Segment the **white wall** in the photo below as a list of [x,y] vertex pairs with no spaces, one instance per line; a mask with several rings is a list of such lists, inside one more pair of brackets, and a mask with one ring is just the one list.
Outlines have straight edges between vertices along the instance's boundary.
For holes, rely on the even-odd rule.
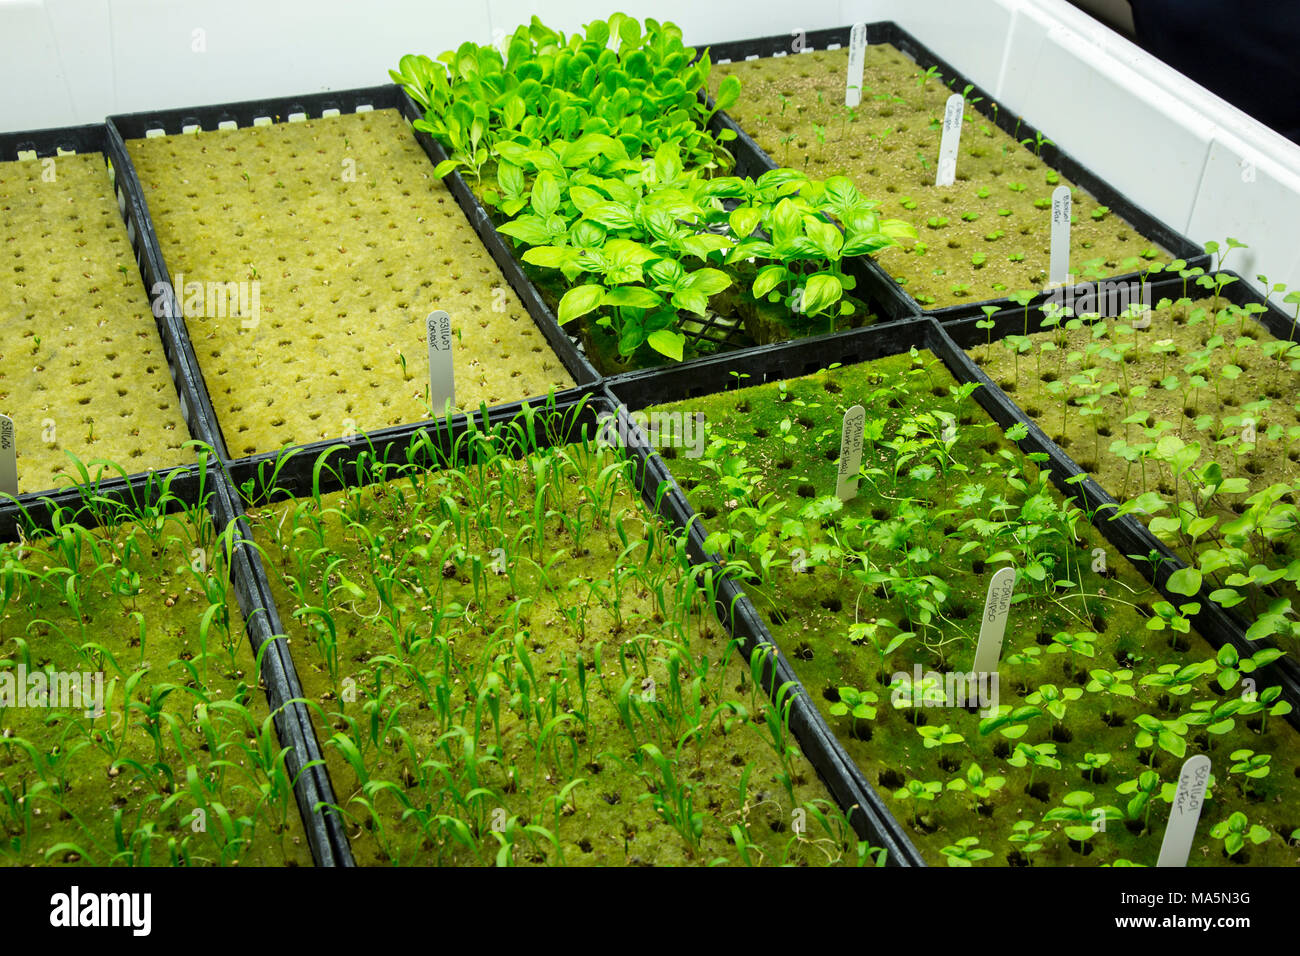
[[1200,242],[1234,236],[1252,247],[1228,264],[1250,277],[1259,272],[1300,287],[1300,246],[1290,238],[1291,224],[1300,220],[1300,148],[1178,75],[1063,0],[805,0],[797,4],[732,0],[526,2],[522,0],[369,0],[0,0],[0,130],[18,130],[98,121],[110,113],[266,97],[381,83],[403,52],[439,52],[469,38],[488,43],[541,9],[548,24],[570,30],[613,9],[680,23],[690,44],[840,25],[858,20],[893,19],[1158,217]]

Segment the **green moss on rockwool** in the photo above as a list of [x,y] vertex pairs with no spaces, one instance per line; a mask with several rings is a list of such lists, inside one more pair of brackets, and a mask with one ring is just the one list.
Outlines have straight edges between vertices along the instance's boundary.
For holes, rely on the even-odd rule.
[[852,113],[843,106],[848,49],[716,65],[712,77],[714,88],[723,76],[735,75],[742,81],[743,96],[727,111],[776,162],[822,177],[840,174],[850,177],[867,197],[881,201],[883,214],[913,222],[920,239],[882,252],[877,261],[924,307],[933,308],[1002,297],[1018,290],[1044,288],[1050,251],[1050,199],[1057,185],[1070,185],[1073,197],[1072,264],[1077,275],[1088,275],[1091,263],[1103,276],[1133,271],[1139,261],[1170,258],[1154,242],[1146,238],[969,106],[966,111],[955,185],[937,188],[934,183],[945,102],[952,92],[939,77],[918,83],[921,72],[913,60],[888,43],[867,47],[862,102]]
[[[1177,514],[1180,502],[1199,492],[1184,478],[1176,482],[1168,465],[1137,456],[1136,449],[1168,434],[1198,445],[1195,470],[1217,461],[1225,479],[1244,479],[1248,488],[1239,494],[1220,494],[1198,504],[1198,513],[1228,525],[1245,509],[1249,498],[1280,482],[1287,485],[1286,503],[1300,485],[1300,410],[1295,401],[1300,380],[1292,355],[1266,353],[1265,348],[1286,348],[1248,313],[1226,299],[1184,297],[1164,304],[1137,319],[1074,320],[1053,331],[1037,331],[1044,316],[1027,311],[1025,329],[1033,331],[970,349],[972,356],[1047,434],[1121,502],[1152,491],[1169,503],[1164,518]],[[1300,542],[1282,524],[1266,544],[1253,534],[1242,545],[1256,561],[1277,569],[1300,557]],[[1251,619],[1279,596],[1300,605],[1298,585],[1285,579],[1242,589],[1248,598],[1236,611]],[[1195,545],[1182,534],[1161,530],[1160,537],[1195,567],[1198,553],[1224,545],[1218,533],[1203,532]],[[1224,586],[1234,569],[1228,567],[1216,575],[1216,585]],[[1192,376],[1199,375],[1205,384],[1192,388]],[[1152,516],[1134,515],[1149,524]],[[1132,419],[1145,415],[1145,426]]]
[[110,176],[101,153],[89,153],[48,159],[0,163],[0,317],[0,410],[15,420],[20,491],[49,490],[78,475],[67,453],[85,461],[103,459],[118,462],[131,474],[184,463],[183,443],[189,439],[156,325],[118,209]]
[[260,317],[256,328],[244,329],[241,318],[186,314],[198,358],[230,451],[238,456],[430,417],[424,317],[438,307],[451,313],[458,408],[467,409],[544,395],[573,381],[504,278],[396,110],[381,110],[313,120],[129,141],[127,147],[139,173],[170,271],[187,282],[260,282]]
[[[318,722],[337,796],[359,825],[351,830],[354,851],[362,864],[490,864],[500,850],[490,829],[516,817],[556,833],[560,844],[520,831],[512,857],[516,864],[619,865],[702,865],[721,858],[739,862],[734,829],[748,834],[750,862],[820,865],[857,862],[857,842],[840,816],[831,836],[809,810],[806,833],[791,832],[792,809],[763,719],[770,705],[707,602],[683,590],[676,544],[656,519],[649,519],[619,466],[605,453],[573,446],[454,472],[418,472],[403,480],[259,509],[250,516],[255,536],[272,561],[274,586],[307,698],[319,703]],[[695,850],[651,805],[654,793],[670,791],[638,749],[649,742],[659,746],[702,820]],[[837,814],[811,765],[796,750],[791,757],[795,800]],[[324,607],[339,638],[335,676],[313,629],[325,621]],[[348,739],[358,740],[369,787],[343,753]],[[458,820],[473,848],[458,841],[436,813]],[[371,731],[378,688],[384,722],[378,740]],[[635,735],[618,708],[631,695],[630,705]],[[537,506],[536,481],[546,486]]]
[[[931,354],[922,352],[664,406],[661,410],[705,414],[709,453],[698,459],[667,446],[671,467],[710,532],[739,532],[735,555],[753,567],[772,566],[764,586],[746,585],[780,646],[858,765],[886,797],[929,861],[943,862],[942,850],[974,835],[992,864],[1025,864],[1012,827],[1023,820],[1048,833],[1035,864],[1155,863],[1167,809],[1159,794],[1134,822],[1113,819],[1084,845],[1068,840],[1059,822],[1037,823],[1072,792],[1092,791],[1096,805],[1126,808],[1133,796],[1116,788],[1152,768],[1169,796],[1181,762],[1161,748],[1138,749],[1133,718],[1145,713],[1165,719],[1189,715],[1195,702],[1230,702],[1241,689],[1223,692],[1205,676],[1188,696],[1170,696],[1140,682],[1164,665],[1207,661],[1215,654],[1199,634],[1147,630],[1157,592],[1081,518],[1073,524],[1078,538],[1069,546],[1063,536],[1037,556],[1055,563],[1041,584],[1021,575],[1002,654],[999,704],[1019,707],[1044,684],[1080,693],[1060,721],[1044,713],[1018,741],[979,735],[980,714],[962,708],[894,709],[889,688],[895,673],[970,670],[990,572],[1008,561],[992,561],[992,548],[1015,547],[992,525],[966,525],[971,518],[994,523],[1028,505],[1034,514],[1017,522],[1019,537],[1061,525],[1061,497],[1052,486],[1040,489],[1035,465],[1021,456],[971,398],[957,401],[952,376]],[[1231,863],[1294,864],[1300,815],[1300,740],[1285,719],[1271,715],[1263,733],[1257,715],[1237,718],[1228,734],[1212,737],[1195,725],[1186,734],[1188,753],[1209,752],[1216,778],[1192,852],[1194,866],[1228,863],[1210,829],[1237,811],[1267,828],[1268,840],[1234,856]],[[881,422],[880,438],[866,442],[860,493],[839,512],[825,506],[834,489],[842,415],[857,402],[866,407],[868,424]],[[951,589],[926,625],[921,605],[893,583],[860,580],[861,562],[833,551],[837,539],[860,544],[874,571],[937,575]],[[879,695],[877,718],[857,721],[831,713],[844,686]],[[1058,770],[1015,767],[1007,759],[1019,743],[1055,746]],[[881,658],[865,631],[852,640],[854,624],[877,624],[884,645],[899,633],[884,621],[921,635]],[[1272,755],[1272,772],[1261,780],[1228,769],[1238,748]],[[964,778],[972,764],[1007,782],[985,798],[948,786]],[[1136,697],[1086,689],[1098,669],[1130,672]],[[1093,634],[1093,657],[1051,651],[1056,634]],[[942,784],[936,800],[917,805],[894,795],[910,780]],[[908,423],[917,426],[923,454],[901,463],[887,443],[905,440]],[[963,740],[934,748],[920,731],[945,724]],[[945,422],[954,426],[943,472],[926,455],[944,447]],[[1080,769],[1086,755],[1105,753],[1112,759],[1099,771]],[[791,573],[792,554],[808,560],[810,573]]]
[[[239,613],[223,569],[198,561],[196,546],[217,554],[206,514],[199,525],[178,514],[160,522],[87,531],[65,523],[60,536],[65,545],[79,540],[79,558],[73,561],[59,542],[40,534],[21,544],[0,543],[0,673],[16,684],[19,665],[29,674],[50,668],[63,675],[102,673],[102,716],[88,716],[92,702],[77,695],[41,706],[28,699],[0,704],[0,860],[10,865],[77,862],[94,865],[311,865],[311,855],[291,789],[262,789],[268,778],[246,748],[256,751],[262,736],[271,755],[280,752]],[[228,822],[247,844],[228,843],[224,860],[221,838]],[[210,608],[209,585],[217,599],[204,649],[202,623]],[[200,780],[208,796],[198,798]],[[206,805],[204,821],[194,814]]]

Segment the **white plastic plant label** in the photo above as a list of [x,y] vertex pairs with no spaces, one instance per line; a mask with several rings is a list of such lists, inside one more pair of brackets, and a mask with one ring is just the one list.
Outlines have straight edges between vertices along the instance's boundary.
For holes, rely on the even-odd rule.
[[1186,867],[1202,808],[1211,770],[1211,761],[1207,755],[1196,755],[1187,759],[1182,765],[1169,819],[1163,839],[1157,864],[1158,867]]
[[855,405],[846,412],[843,421],[840,453],[836,489],[836,496],[843,501],[849,501],[856,497],[858,492],[858,475],[861,465],[865,427],[865,411],[862,405]]
[[1004,567],[994,573],[989,586],[972,670],[977,674],[989,674],[997,672],[1015,584],[1016,572],[1014,568]]
[[451,323],[449,312],[438,310],[431,313],[427,319],[427,332],[430,384],[430,403],[435,416],[441,414],[449,401],[454,407],[455,401],[454,372]]
[[1051,216],[1049,286],[1056,286],[1064,284],[1070,279],[1070,236],[1072,209],[1072,199],[1069,186],[1061,185],[1054,190],[1052,195]]
[[0,492],[16,496],[18,492],[18,484],[16,454],[16,440],[14,423],[10,417],[0,414]]
[[965,105],[963,94],[955,93],[948,98],[945,110],[935,186],[949,186],[954,184]]
[[853,24],[850,35],[848,68],[847,72],[845,106],[852,109],[857,107],[861,101],[861,90],[864,76],[865,58],[867,43],[867,30],[865,22]]

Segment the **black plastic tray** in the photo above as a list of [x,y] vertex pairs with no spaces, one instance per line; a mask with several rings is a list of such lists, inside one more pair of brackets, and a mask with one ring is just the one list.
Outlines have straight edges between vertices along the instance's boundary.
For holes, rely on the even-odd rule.
[[[152,292],[161,275],[161,266],[150,238],[152,234],[146,210],[138,200],[139,190],[120,138],[104,125],[92,124],[32,131],[0,133],[0,161],[17,160],[20,153],[34,152],[38,158],[56,156],[61,152],[100,153],[111,166],[114,190],[127,235],[134,253],[146,296],[141,296],[141,311],[153,299]],[[188,339],[165,308],[156,322],[168,368],[179,399],[182,415],[193,439],[211,444],[211,420],[206,417],[198,392],[201,386]],[[0,528],[10,527],[21,507],[50,495],[65,495],[66,487],[20,492],[16,499],[6,497],[0,501]],[[132,475],[126,479],[107,470],[96,486],[104,494],[128,495],[132,486],[170,469],[165,467]],[[196,456],[188,451],[180,455],[174,465],[185,468],[193,463]],[[41,508],[33,508],[31,515],[41,514]]]
[[225,473],[217,483],[212,500],[214,511],[222,527],[236,522],[232,575],[238,600],[254,655],[270,640],[275,644],[263,657],[267,693],[281,745],[289,749],[286,769],[295,783],[295,795],[317,866],[354,866],[343,820],[330,807],[337,804],[305,698],[289,649],[285,630],[271,595],[271,587],[260,555],[252,543],[253,535],[245,519],[240,498],[231,486]]
[[[139,182],[118,128],[111,123],[27,132],[0,134],[0,159],[16,158],[19,151],[34,150],[38,157],[56,155],[58,151],[101,152],[112,165],[115,191],[144,285],[153,305],[160,336],[184,417],[193,438],[216,453],[204,466],[152,471],[124,477],[112,473],[91,484],[23,495],[0,502],[0,539],[13,540],[21,529],[48,528],[55,510],[72,507],[79,522],[100,524],[116,520],[123,504],[157,503],[168,491],[177,497],[174,508],[206,496],[218,531],[243,516],[225,470],[220,430],[184,323],[170,297],[152,295],[162,282],[170,284]],[[281,641],[263,659],[261,674],[281,745],[290,749],[286,767],[295,781],[295,794],[315,862],[320,866],[352,862],[338,822],[314,810],[318,804],[334,802],[328,781],[318,767],[302,768],[321,757],[304,705],[287,703],[301,696],[300,684]],[[258,612],[258,558],[252,547],[236,548],[231,577],[255,654],[276,632],[273,621]]]
[[[1053,143],[1044,143],[1040,155],[1044,162],[1113,210],[1115,214],[1177,258],[1185,259],[1190,267],[1209,267],[1209,258],[1198,245],[1146,211]],[[1018,140],[1034,136],[1039,131],[1007,108],[891,20],[867,24],[867,44],[890,43],[914,60],[921,70],[936,67],[949,87],[959,92],[969,85],[966,104]],[[868,282],[865,289],[885,304],[888,316],[896,318],[919,313],[944,321],[982,305],[1011,306],[1009,297],[930,309],[925,309],[875,261],[864,256]],[[697,46],[702,51],[708,48],[713,63],[734,62],[791,53],[791,34],[787,34]],[[756,176],[779,165],[730,117],[721,112],[716,118],[737,134],[731,146],[743,175]],[[848,47],[852,26],[808,31],[804,36],[804,50]],[[1108,282],[1135,279],[1137,272],[1106,277]],[[1037,302],[1050,293],[1042,293]]]
[[[110,489],[99,485],[79,486],[32,500],[27,500],[0,515],[0,540],[16,540],[21,532],[50,528],[53,512],[63,509],[84,526],[104,525],[131,518],[128,512],[145,504],[165,504],[169,513],[203,504],[211,513],[218,534],[233,520],[241,521],[238,538],[251,539],[220,462],[210,455],[191,467],[162,475],[151,474],[130,482],[116,481]],[[281,746],[289,749],[286,764],[313,857],[318,865],[345,865],[352,862],[340,823],[328,813],[313,812],[316,806],[335,802],[328,779],[320,766],[303,768],[322,757],[310,727],[305,706],[294,702],[303,696],[283,641],[277,641],[272,651],[262,655],[259,674]],[[271,635],[284,633],[275,620],[260,612],[255,599],[258,567],[253,547],[235,546],[230,572],[234,591],[245,619],[251,648],[255,657]]]
[[[331,466],[355,466],[359,461],[364,469],[367,457],[387,461],[391,455],[405,453],[413,434],[423,430],[435,438],[461,432],[470,418],[491,425],[513,419],[526,406],[541,408],[566,405],[592,394],[592,387],[577,386],[543,398],[534,398],[491,407],[474,412],[457,412],[451,418],[377,429],[334,440],[327,440],[229,460],[225,464],[234,487],[241,492],[246,500],[260,501],[271,488],[270,478],[275,473],[278,485],[289,482],[285,487],[305,487],[297,482],[305,480],[309,489],[313,464],[319,456],[325,455]],[[276,474],[276,468],[283,466],[284,472]]]
[[[752,603],[734,581],[724,575],[716,603],[716,613],[733,636],[742,639],[745,653],[750,658],[760,647],[772,650],[763,674],[769,696],[775,698],[776,689],[788,685],[794,689],[789,724],[808,757],[860,836],[887,850],[887,865],[922,866],[926,863],[835,737]],[[614,413],[618,435],[639,435],[628,452],[635,455],[637,481],[646,505],[687,533],[687,551],[694,564],[712,564],[721,569],[724,562],[704,547],[706,535],[700,520],[666,466],[628,415],[650,402],[628,406],[619,391],[609,387],[604,410]],[[624,377],[634,383],[642,376],[666,373],[638,372]],[[701,394],[697,388],[688,393]]]
[[[257,122],[288,123],[290,117],[318,118],[322,116],[385,109],[398,110],[408,121],[423,115],[400,87],[391,84],[372,87],[157,111],[145,111],[109,117],[108,126],[123,139],[140,139],[157,130],[169,135],[187,131],[252,126]],[[598,376],[554,323],[548,312],[538,308],[537,292],[523,276],[517,263],[501,250],[484,243],[544,336],[579,387],[596,381]],[[161,281],[171,282],[141,186],[132,168],[130,185],[140,199],[148,226],[147,239],[161,263]],[[427,134],[411,131],[434,164],[446,157]],[[463,195],[455,196],[473,227],[482,236],[481,207],[466,206]],[[213,412],[216,434],[215,444],[225,460],[230,457],[220,429],[220,421]],[[309,450],[323,450],[333,443],[332,438],[302,445]],[[204,384],[203,395],[210,412],[211,404]]]
[[232,487],[239,491],[244,501],[261,504],[283,496],[304,497],[311,494],[316,463],[323,459],[324,463],[319,472],[322,493],[336,491],[343,487],[343,474],[350,474],[349,485],[373,481],[378,464],[404,460],[419,434],[428,437],[420,446],[421,457],[417,460],[429,468],[436,465],[429,454],[432,450],[448,455],[456,438],[467,432],[471,418],[480,431],[514,420],[526,405],[554,424],[593,396],[592,390],[570,389],[551,397],[484,408],[472,413],[458,413],[449,418],[415,425],[393,426],[335,441],[287,448],[279,452],[266,453],[230,461],[227,465]]
[[183,502],[196,502],[200,477],[199,466],[188,466],[166,471],[151,472],[126,480],[119,477],[66,487],[56,491],[26,495],[7,500],[0,507],[0,541],[11,542],[19,539],[19,531],[51,530],[54,512],[61,512],[65,521],[70,518],[84,527],[107,526],[144,507],[164,505],[169,513],[180,507]]
[[[231,478],[258,502],[311,495],[316,462],[323,456],[319,487],[322,493],[368,483],[377,477],[376,462],[412,461],[431,468],[447,458],[473,418],[476,428],[484,430],[515,420],[516,410],[502,405],[471,416],[459,415],[450,420],[370,434],[371,442],[339,442],[322,454],[310,454],[308,448],[290,449],[278,459],[267,455],[232,463]],[[831,792],[845,808],[858,832],[889,850],[888,861],[894,865],[920,862],[904,839],[897,839],[889,825],[875,817],[868,804],[859,801],[861,795],[835,745],[833,736],[779,652],[770,662],[763,677],[770,697],[787,682],[794,681],[789,724],[803,751]],[[574,440],[583,433],[593,437],[602,421],[619,416],[614,398],[605,391],[570,397],[536,406],[539,445],[544,447]],[[670,480],[660,463],[635,444],[626,450],[634,465],[634,477],[646,508],[684,527],[685,503],[671,483],[666,494],[659,494],[660,486]],[[739,590],[729,583],[720,588],[716,609],[721,621],[742,640],[748,656],[764,641],[761,622],[744,606]],[[709,562],[692,531],[687,550],[694,561]],[[268,615],[276,614],[267,594]]]
[[[1167,580],[1175,571],[1189,566],[1132,515],[1102,520],[1107,536],[1128,555],[1159,554],[1162,559],[1156,569],[1147,561],[1137,563],[1144,575],[1175,603],[1188,599],[1166,591]],[[1246,639],[1247,623],[1230,610],[1222,608],[1208,596],[1213,587],[1206,582],[1197,598],[1203,610],[1193,619],[1196,629],[1215,646],[1230,642],[1245,656],[1271,645]],[[1015,305],[992,315],[994,329],[980,328],[975,324],[985,318],[981,311],[945,324],[945,330],[959,348],[967,349],[993,341],[1024,332],[1025,310]],[[1238,279],[1222,289],[1221,298],[1241,307],[1249,303],[1267,305],[1267,311],[1251,316],[1273,336],[1284,341],[1292,338],[1292,318],[1259,294],[1242,278],[1231,272],[1223,272]],[[1300,730],[1300,661],[1287,655],[1260,672],[1266,679],[1277,682],[1294,709],[1288,719]],[[1071,475],[1084,474],[1083,469],[1034,422],[1025,416],[1035,443],[1051,457],[1053,467]],[[1111,513],[1118,503],[1113,496],[1091,478],[1078,486],[1086,497],[1089,509],[1103,509]],[[1171,278],[1148,284],[1152,306],[1164,298],[1176,300],[1184,295],[1182,278]],[[1014,405],[1001,389],[966,355],[966,360],[987,391],[995,392],[1005,403]],[[1210,291],[1196,286],[1194,279],[1186,284],[1187,294],[1194,299],[1212,296]],[[1041,311],[1030,305],[1029,318],[1031,334],[1040,330]],[[1300,328],[1294,337],[1300,342]]]
[[[944,352],[952,349],[933,320],[915,317],[908,320],[701,359],[689,367],[681,366],[628,373],[607,380],[607,388],[624,416],[649,406],[734,389],[738,381],[733,372],[747,373],[743,387],[815,373],[833,362],[852,364],[892,355],[913,347],[930,348],[948,364],[960,382],[961,372]],[[827,735],[819,742],[827,749],[823,759],[845,769],[845,789],[834,791],[846,811],[856,806],[864,812],[854,820],[865,826],[864,835],[890,849],[890,858],[903,865],[925,866],[924,859],[867,778],[850,757],[811,701],[807,703],[819,731]],[[662,497],[661,510],[689,532],[689,547],[695,560],[722,564],[720,557],[704,548],[708,532],[661,456],[648,450],[642,456],[650,473],[660,482],[667,482],[670,490]],[[777,667],[782,680],[798,680],[797,673],[742,588],[729,581],[729,601],[734,601],[733,631],[746,639],[747,645],[764,644],[777,648]],[[651,444],[642,437],[640,444],[649,449]]]
[[[1017,423],[1027,425],[1030,433],[1017,444],[1024,453],[1047,452],[1050,460],[1042,463],[1056,486],[1066,497],[1081,498],[1092,512],[1108,497],[1094,482],[1070,483],[1078,468],[1036,428],[1023,412],[989,381],[936,320],[928,317],[839,334],[835,360],[847,365],[897,354],[912,347],[929,350],[941,360],[959,383],[981,382],[972,396],[1004,431]],[[692,370],[676,369],[631,373],[608,380],[607,389],[626,415],[650,406],[736,389],[802,376],[822,370],[829,364],[824,346],[826,337],[755,350],[746,354],[710,358]],[[896,819],[833,734],[831,744],[836,759],[850,770],[855,788],[888,833],[911,855],[908,863],[924,863]],[[664,499],[679,523],[691,529],[691,545],[703,560],[718,560],[703,548],[708,534],[702,518],[695,512],[660,455],[647,454],[647,467],[672,485]],[[1148,553],[1133,545],[1133,528],[1095,512],[1094,525],[1123,555]],[[777,645],[759,612],[738,587],[737,613],[760,640]],[[1198,618],[1194,626],[1214,647],[1231,640],[1231,635]],[[1259,672],[1267,679],[1279,679],[1289,700],[1293,690],[1274,665]],[[1297,727],[1295,710],[1288,718]],[[746,373],[749,378],[739,379],[733,373]],[[642,435],[640,441],[649,448],[650,442]],[[788,660],[782,655],[781,663],[789,669]]]

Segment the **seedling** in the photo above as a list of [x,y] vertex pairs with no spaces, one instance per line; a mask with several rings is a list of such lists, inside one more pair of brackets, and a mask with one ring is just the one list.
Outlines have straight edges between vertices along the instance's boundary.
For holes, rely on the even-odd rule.
[[1076,767],[1084,771],[1090,783],[1095,782],[1095,774],[1111,762],[1111,755],[1107,753],[1090,753],[1085,753],[1083,761],[1076,763]]
[[879,699],[876,693],[868,691],[859,691],[851,687],[842,687],[838,689],[839,700],[830,706],[830,712],[837,716],[851,715],[854,720],[871,721],[876,719],[877,709],[875,705]]
[[1161,791],[1161,782],[1158,774],[1148,769],[1135,778],[1123,782],[1116,787],[1116,792],[1131,797],[1125,806],[1125,818],[1131,822],[1142,818],[1144,831],[1149,825],[1151,802],[1154,796]]
[[1056,744],[1046,743],[1035,745],[1019,742],[1008,761],[1009,766],[1020,768],[1028,767],[1030,772],[1026,792],[1033,791],[1036,773],[1039,769],[1060,770],[1061,764],[1056,755]]
[[921,806],[922,802],[933,802],[945,787],[941,781],[921,781],[913,779],[909,779],[904,786],[895,791],[894,796],[897,800],[911,801],[913,806],[913,823],[919,825]]
[[972,762],[968,767],[964,776],[948,781],[947,789],[960,792],[965,791],[970,793],[974,799],[974,808],[978,810],[979,805],[989,800],[1005,786],[1005,777],[997,776],[986,776],[979,764]]
[[1271,769],[1270,764],[1272,756],[1268,754],[1257,754],[1254,750],[1244,748],[1232,752],[1229,759],[1234,762],[1229,767],[1229,773],[1241,774],[1244,778],[1241,782],[1243,794],[1250,794],[1249,781],[1261,779],[1269,775]]
[[954,867],[970,867],[975,863],[993,856],[993,852],[978,847],[979,841],[978,837],[967,837],[957,841],[955,845],[946,846],[941,851],[948,859],[948,865]]
[[1034,829],[1037,825],[1029,820],[1020,820],[1013,825],[1013,830],[1008,839],[1017,845],[1020,852],[1032,866],[1032,857],[1043,849],[1045,842],[1050,836],[1050,831],[1043,829]]
[[1099,832],[1104,831],[1106,822],[1113,818],[1118,819],[1121,815],[1119,810],[1112,806],[1091,807],[1096,800],[1095,795],[1088,791],[1073,791],[1062,797],[1062,806],[1051,809],[1043,817],[1043,823],[1059,822],[1065,824],[1064,832],[1068,839],[1079,844],[1085,844]]
[[1214,825],[1210,832],[1214,839],[1223,841],[1223,853],[1230,858],[1241,852],[1246,847],[1247,839],[1254,845],[1260,845],[1271,839],[1272,835],[1268,829],[1258,824],[1251,824],[1244,812],[1236,811],[1226,820]]

